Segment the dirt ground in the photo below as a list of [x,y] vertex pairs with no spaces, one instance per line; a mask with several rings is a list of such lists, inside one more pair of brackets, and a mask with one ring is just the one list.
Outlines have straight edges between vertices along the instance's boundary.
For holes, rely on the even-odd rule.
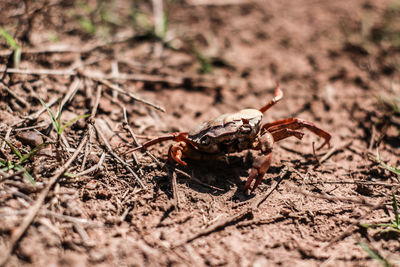
[[[0,0],[0,149],[0,265],[11,266],[188,266],[400,266],[399,226],[393,196],[399,199],[400,111],[400,2],[391,0],[318,1],[314,0],[280,1],[245,0],[63,1]],[[274,144],[272,165],[255,193],[242,192],[253,162],[261,154],[257,151],[245,151],[214,160],[187,160],[188,166],[173,166],[166,158],[171,141],[155,145],[145,151],[123,154],[130,149],[145,141],[144,136],[158,136],[178,131],[187,131],[223,113],[235,112],[244,108],[259,108],[273,98],[276,81],[280,82],[284,98],[264,115],[263,123],[291,117],[298,117],[312,122],[332,135],[331,147],[314,150],[323,140],[305,128],[302,141],[292,137]],[[51,120],[45,106],[49,106],[55,118],[61,106],[61,122]],[[392,226],[375,226],[392,221]]]

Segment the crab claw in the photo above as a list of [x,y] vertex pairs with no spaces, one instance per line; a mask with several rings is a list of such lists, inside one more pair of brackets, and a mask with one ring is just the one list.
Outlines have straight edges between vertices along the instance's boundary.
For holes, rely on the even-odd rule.
[[244,191],[247,191],[251,184],[254,179],[256,178],[256,180],[253,187],[251,191],[251,193],[256,189],[261,182],[265,174],[268,170],[272,161],[272,152],[269,153],[261,156],[257,158],[254,162],[248,179],[245,184]]
[[184,144],[185,143],[181,142],[171,146],[168,153],[168,157],[170,161],[174,161],[182,165],[186,166],[187,164],[186,162],[182,160],[182,158],[184,147],[183,149]]

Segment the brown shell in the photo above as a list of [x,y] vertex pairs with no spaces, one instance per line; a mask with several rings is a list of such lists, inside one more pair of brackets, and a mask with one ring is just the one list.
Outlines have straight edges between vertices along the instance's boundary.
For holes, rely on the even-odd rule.
[[209,153],[230,153],[246,149],[254,140],[257,136],[262,118],[262,113],[255,109],[245,109],[235,113],[223,114],[215,119],[204,123],[200,125],[194,130],[190,131],[188,135],[189,139],[194,142],[201,151]]

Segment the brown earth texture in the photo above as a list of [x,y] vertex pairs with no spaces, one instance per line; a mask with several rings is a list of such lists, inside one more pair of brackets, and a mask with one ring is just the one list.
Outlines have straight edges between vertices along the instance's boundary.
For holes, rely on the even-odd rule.
[[[0,0],[0,266],[354,266],[400,266],[400,221],[397,206],[400,193],[400,0],[381,0],[324,1],[318,0],[274,1],[252,0],[118,0],[112,1]],[[200,159],[186,159],[186,167],[167,159],[169,146],[179,143],[169,139],[148,147],[130,151],[150,139],[176,132],[186,132],[222,114],[236,112],[245,108],[259,109],[273,98],[278,81],[282,89],[284,97],[264,114],[262,124],[287,118],[303,118],[331,135],[330,145],[317,149],[325,140],[309,129],[292,123],[278,136],[305,133],[301,141],[293,136],[274,143],[271,166],[254,192],[242,190],[253,168],[265,155],[258,149],[226,154],[221,144],[219,157],[203,152]],[[220,142],[229,124],[228,120],[210,142]],[[237,130],[232,133],[234,142],[240,142]],[[249,123],[240,113],[238,123]],[[206,133],[215,133],[216,129],[205,129]]]

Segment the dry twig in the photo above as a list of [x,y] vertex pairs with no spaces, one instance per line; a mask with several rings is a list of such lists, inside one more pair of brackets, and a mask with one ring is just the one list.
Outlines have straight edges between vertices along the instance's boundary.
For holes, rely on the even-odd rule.
[[321,194],[317,195],[303,190],[293,185],[288,185],[292,190],[306,196],[316,198],[323,199],[331,201],[338,201],[355,203],[371,207],[372,207],[376,206],[374,204],[369,202],[367,199],[359,197],[357,198],[344,197],[325,195],[327,194]]
[[375,182],[374,182],[359,180],[349,181],[344,180],[340,181],[326,181],[314,182],[304,183],[307,185],[326,184],[353,184],[371,186],[380,186],[390,188],[395,188],[400,187],[400,184],[391,183]]
[[106,154],[107,153],[103,152],[98,163],[95,165],[79,173],[75,174],[77,176],[82,176],[96,171],[102,167]]
[[[25,121],[25,120],[29,120],[33,121],[37,119],[41,114],[47,110],[46,107],[42,107],[40,110],[32,114],[27,116],[23,116],[23,119],[18,121],[11,125],[14,127],[19,124]],[[55,104],[57,102],[58,98],[55,97],[50,100],[49,103],[46,104],[49,108]],[[31,128],[27,127],[25,128],[21,128],[15,129],[16,131],[20,130],[27,130]],[[38,127],[39,125],[35,126],[32,126],[31,129],[44,127],[42,126]]]
[[272,193],[276,190],[280,183],[286,175],[288,172],[288,168],[286,167],[284,167],[279,174],[279,178],[275,181],[274,182],[269,191],[254,201],[253,205],[252,206],[253,209],[257,209]]
[[20,103],[25,107],[29,106],[29,105],[23,98],[19,96],[12,90],[6,86],[2,83],[0,81],[0,88],[6,91],[7,93],[13,97]]
[[0,174],[0,182],[2,182],[2,181],[10,179],[14,177],[22,175],[27,170],[24,168],[20,170],[11,174],[7,175],[7,173],[4,173],[4,176],[2,171]]
[[242,220],[250,215],[252,215],[253,211],[250,207],[232,216],[225,218],[214,224],[202,230],[188,238],[178,243],[174,246],[172,247],[178,247],[190,242],[191,242],[200,237],[208,235],[216,231],[221,230],[230,225]]
[[111,147],[111,146],[107,140],[102,132],[96,124],[94,126],[96,130],[96,131],[100,136],[108,151],[111,155],[127,169],[134,177],[142,188],[142,189],[146,189],[146,187],[138,176],[132,169],[129,165],[129,164],[122,160],[119,156],[115,154]]
[[[129,124],[128,118],[127,114],[126,109],[127,108],[123,107],[123,113],[124,119],[123,126],[130,134],[133,140],[134,145],[136,146],[140,146],[140,144],[137,139],[135,134]],[[138,160],[135,152],[133,152],[132,155],[134,160],[136,164],[139,164],[139,162]]]
[[176,209],[179,210],[180,208],[180,201],[178,191],[177,180],[177,176],[175,171],[173,169],[172,171],[168,171],[169,175],[170,173],[172,189],[173,193],[174,203],[173,203]]
[[165,112],[165,109],[162,107],[158,105],[152,103],[139,97],[128,91],[123,89],[107,80],[103,79],[99,79],[95,78],[91,78],[105,85],[111,89],[112,89],[128,96],[137,101],[150,106],[160,111]]
[[352,143],[352,141],[350,141],[344,144],[339,146],[335,146],[330,149],[319,161],[319,163],[322,163],[334,154],[345,149],[351,145]]

